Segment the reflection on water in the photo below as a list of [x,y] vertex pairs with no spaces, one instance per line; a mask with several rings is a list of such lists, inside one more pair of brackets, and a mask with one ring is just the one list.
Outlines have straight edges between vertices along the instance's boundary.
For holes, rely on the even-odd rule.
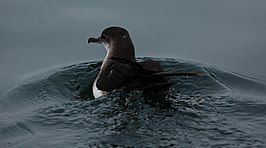
[[[92,98],[91,85],[101,63],[99,62],[92,62],[78,63],[53,69],[39,74],[31,78],[27,81],[19,85],[14,87],[1,95],[0,102],[0,147],[91,147],[95,146],[104,147],[113,147],[117,146],[126,147],[151,147],[155,146],[178,147],[207,147],[211,146],[220,147],[247,147],[266,146],[266,133],[265,135],[266,113],[266,86],[252,79],[241,76],[230,72],[219,70],[215,68],[198,63],[187,61],[168,59],[154,59],[161,62],[167,71],[190,71],[202,73],[203,77],[172,77],[171,80],[177,82],[173,87],[171,93],[167,98],[172,107],[165,108],[152,104],[147,104],[138,92],[133,92],[129,95],[118,93],[114,93],[108,96],[96,99]],[[138,60],[144,60],[144,58]]]

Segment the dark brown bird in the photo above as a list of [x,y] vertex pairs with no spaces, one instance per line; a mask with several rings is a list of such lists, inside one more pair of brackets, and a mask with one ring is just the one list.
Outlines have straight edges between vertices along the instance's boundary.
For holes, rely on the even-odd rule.
[[88,39],[88,43],[98,43],[103,44],[107,51],[106,57],[104,59],[99,72],[93,84],[93,94],[95,98],[102,96],[114,91],[118,90],[127,91],[138,90],[142,92],[144,98],[151,100],[155,100],[160,97],[164,96],[168,93],[169,89],[175,82],[170,82],[164,77],[171,76],[181,75],[183,76],[196,75],[192,73],[171,73],[165,72],[161,64],[157,61],[149,60],[142,62],[136,62],[134,45],[128,32],[126,29],[119,27],[110,27],[105,29],[104,29],[100,37],[96,38],[92,37]]

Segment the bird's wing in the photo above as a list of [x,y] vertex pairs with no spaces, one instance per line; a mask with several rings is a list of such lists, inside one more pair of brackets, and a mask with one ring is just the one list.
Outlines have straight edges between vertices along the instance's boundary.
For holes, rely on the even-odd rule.
[[112,57],[108,59],[111,59],[117,62],[129,65],[135,68],[140,69],[145,72],[155,73],[158,72],[162,72],[164,71],[162,66],[159,62],[149,59],[145,61],[137,63],[137,62],[124,58],[118,57]]
[[126,64],[131,66],[135,68],[142,69],[142,65],[136,62],[125,58],[119,57],[110,57],[109,59],[116,61],[116,62]]
[[97,88],[101,90],[110,92],[116,89],[117,89],[121,88],[122,84],[124,84],[126,80],[128,80],[134,76],[138,73],[139,69],[130,65],[121,63],[117,63],[111,65],[106,69],[100,73],[99,74],[98,80],[96,84]]
[[142,66],[142,68],[144,71],[152,73],[163,72],[164,70],[162,66],[159,62],[149,59],[150,60],[147,60],[143,62],[138,63]]
[[152,77],[164,77],[179,76],[183,76],[187,77],[194,76],[202,76],[202,74],[193,72],[158,72],[153,74],[152,73]]

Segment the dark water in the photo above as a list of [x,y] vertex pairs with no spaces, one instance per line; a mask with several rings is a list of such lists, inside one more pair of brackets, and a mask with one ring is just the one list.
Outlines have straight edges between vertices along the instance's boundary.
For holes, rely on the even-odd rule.
[[[155,147],[159,146],[174,147],[266,147],[266,86],[254,79],[206,65],[188,61],[169,59],[154,59],[161,62],[167,71],[196,72],[203,74],[201,77],[172,77],[171,80],[177,82],[173,87],[171,93],[167,98],[171,105],[169,108],[162,108],[158,106],[145,103],[139,92],[133,92],[130,94],[124,94],[114,93],[109,96],[93,99],[91,90],[91,84],[96,74],[101,63],[97,61],[72,64],[55,68],[36,74],[23,83],[16,86],[1,95],[0,100],[0,147],[35,147],[110,147],[114,146],[125,147]],[[138,60],[144,60],[144,58]]]

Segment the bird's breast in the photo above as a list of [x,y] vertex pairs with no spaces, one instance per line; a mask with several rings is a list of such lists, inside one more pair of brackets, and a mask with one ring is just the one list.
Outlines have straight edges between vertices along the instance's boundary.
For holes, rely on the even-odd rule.
[[97,98],[108,94],[108,92],[99,90],[96,85],[98,78],[99,77],[97,77],[94,82],[93,85],[92,89],[94,97]]

